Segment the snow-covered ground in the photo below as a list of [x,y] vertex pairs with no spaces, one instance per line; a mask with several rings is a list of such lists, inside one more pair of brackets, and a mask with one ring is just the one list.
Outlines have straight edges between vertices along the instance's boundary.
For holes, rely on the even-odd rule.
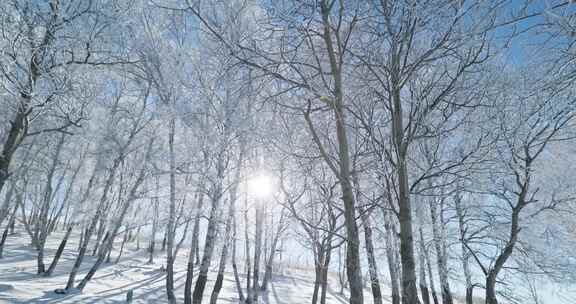
[[[155,256],[155,264],[148,264],[148,254],[145,249],[135,250],[135,243],[127,244],[122,257],[119,263],[104,263],[82,293],[73,293],[65,295],[54,294],[55,289],[64,288],[75,257],[79,239],[77,234],[73,234],[52,277],[41,277],[36,274],[36,252],[30,245],[29,237],[24,231],[8,237],[4,251],[4,258],[0,260],[0,303],[77,303],[88,304],[125,303],[127,291],[133,290],[134,296],[133,303],[167,303],[165,291],[165,273],[162,269],[165,256],[161,254]],[[311,270],[303,268],[287,268],[280,274],[275,274],[267,292],[261,293],[261,303],[280,304],[302,304],[311,303],[313,288],[313,274]],[[183,292],[186,273],[187,250],[183,247],[175,264],[175,280],[176,294],[179,303],[183,303]],[[566,288],[559,289],[555,286],[543,288],[544,293],[542,299],[545,304],[560,304],[573,303],[573,294],[568,293]],[[230,265],[217,303],[238,303],[237,294]],[[336,277],[332,274],[327,300],[327,304],[345,304],[349,301],[346,295],[340,295]],[[45,262],[48,266],[62,236],[61,232],[56,232],[48,239]],[[76,280],[77,284],[95,260],[90,254],[90,249]],[[216,274],[212,271],[205,291],[203,303],[209,303],[209,299]],[[385,282],[381,285],[385,304],[391,302],[389,286]],[[365,288],[365,304],[372,304],[370,289]],[[455,304],[462,304],[463,300],[461,296],[455,294]],[[113,251],[111,261],[115,261],[118,251]],[[481,299],[476,299],[477,303],[482,303]],[[142,242],[142,248],[146,243]]]
[[[4,258],[0,260],[0,303],[89,303],[100,304],[125,302],[127,290],[134,290],[134,303],[166,303],[165,287],[165,274],[161,269],[164,259],[162,255],[157,256],[154,264],[147,264],[147,250],[134,251],[134,243],[128,245],[119,263],[104,264],[82,293],[59,295],[54,293],[55,289],[64,287],[75,257],[78,240],[77,235],[73,235],[55,272],[51,277],[40,277],[36,275],[36,255],[25,232],[8,238],[4,252]],[[262,294],[262,303],[285,304],[302,304],[311,302],[313,287],[313,279],[310,272],[300,270],[285,270],[283,275],[275,275],[268,292]],[[175,266],[175,279],[176,293],[179,302],[183,302],[183,291],[186,273],[185,268],[186,252],[183,248]],[[232,273],[227,271],[218,303],[237,303],[237,296]],[[348,298],[339,294],[334,282],[328,294],[327,303],[332,304],[348,303]],[[50,263],[60,238],[61,234],[57,233],[49,238],[45,262]],[[204,304],[208,302],[216,274],[211,271],[205,294]],[[95,259],[88,255],[76,280],[80,280]],[[369,290],[366,290],[365,303],[372,303]],[[388,299],[387,288],[383,289],[387,301]],[[112,261],[116,260],[116,251],[112,255]]]

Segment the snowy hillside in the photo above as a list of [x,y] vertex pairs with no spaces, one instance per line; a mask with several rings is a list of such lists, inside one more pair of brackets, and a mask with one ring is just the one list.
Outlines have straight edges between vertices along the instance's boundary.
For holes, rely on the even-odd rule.
[[[133,290],[133,303],[167,303],[165,289],[165,273],[161,268],[165,258],[159,255],[154,264],[147,264],[148,257],[145,249],[137,251],[130,247],[118,264],[110,263],[103,266],[81,294],[75,293],[64,295],[55,294],[54,290],[65,286],[68,272],[72,266],[78,241],[77,235],[71,239],[61,261],[53,275],[49,278],[37,276],[35,254],[26,235],[19,233],[18,235],[10,236],[6,245],[4,258],[0,260],[0,303],[78,303],[89,304],[124,303],[128,290]],[[299,271],[286,270],[283,275],[275,275],[268,292],[262,293],[262,303],[291,304],[310,303],[313,287],[313,279],[300,269]],[[225,275],[224,284],[217,303],[237,303],[237,296],[232,273],[228,271]],[[186,260],[186,256],[181,256],[175,262],[175,285],[178,302],[183,304],[183,287],[186,274],[185,266],[181,263]],[[339,295],[335,286],[327,293],[327,304],[348,303],[346,296]],[[58,243],[48,243],[47,257],[52,257]],[[207,290],[211,290],[216,274],[210,271]],[[83,265],[84,272],[92,265],[94,258],[90,256]],[[372,303],[366,290],[366,303]],[[210,294],[206,293],[204,303],[208,303]],[[53,239],[56,240],[62,235],[58,232]],[[116,251],[111,256],[116,257]]]

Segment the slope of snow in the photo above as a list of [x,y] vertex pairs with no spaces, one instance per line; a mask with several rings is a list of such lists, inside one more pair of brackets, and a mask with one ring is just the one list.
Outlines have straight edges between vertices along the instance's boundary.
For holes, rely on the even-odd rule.
[[[133,250],[134,244],[128,244],[119,263],[104,263],[82,293],[75,293],[64,295],[55,294],[54,290],[65,286],[69,271],[73,264],[78,244],[78,235],[73,235],[52,277],[41,277],[36,274],[36,251],[29,245],[29,239],[24,232],[7,238],[4,258],[0,260],[0,303],[79,303],[88,304],[125,303],[127,290],[134,290],[134,303],[166,303],[165,286],[165,273],[162,269],[164,256],[156,256],[154,264],[147,264],[148,257],[145,248],[138,251]],[[275,275],[267,292],[261,294],[261,303],[282,304],[298,304],[311,302],[313,287],[313,278],[310,272],[295,270],[286,272],[282,275]],[[175,286],[179,304],[183,301],[183,293],[185,278],[186,249],[182,249],[175,265]],[[227,271],[218,303],[237,303],[237,295],[232,273]],[[45,263],[49,265],[62,234],[56,233],[48,240]],[[348,303],[347,296],[339,295],[335,283],[329,291],[327,298],[327,304],[341,304]],[[211,271],[205,293],[204,303],[208,303],[216,274]],[[93,262],[95,257],[88,255],[82,266],[82,270],[77,277],[77,282],[81,279]],[[370,292],[366,290],[365,303],[372,304]],[[388,300],[387,288],[383,286],[386,299]],[[117,252],[112,253],[112,261],[116,259]]]

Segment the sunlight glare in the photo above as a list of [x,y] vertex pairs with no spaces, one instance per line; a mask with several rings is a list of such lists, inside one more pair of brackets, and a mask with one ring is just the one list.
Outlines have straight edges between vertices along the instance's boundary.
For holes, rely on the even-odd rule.
[[272,178],[268,175],[261,173],[249,179],[248,184],[248,190],[250,194],[258,198],[262,198],[269,197],[273,192],[273,188]]

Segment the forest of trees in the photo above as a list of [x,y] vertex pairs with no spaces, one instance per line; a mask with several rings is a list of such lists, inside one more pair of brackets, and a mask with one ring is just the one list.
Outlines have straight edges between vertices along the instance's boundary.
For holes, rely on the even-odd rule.
[[[232,276],[240,303],[257,303],[281,267],[294,267],[286,256],[306,256],[314,279],[312,304],[325,304],[330,282],[353,304],[545,303],[535,286],[543,282],[576,285],[576,118],[576,3],[560,0],[477,1],[457,0],[4,0],[0,4],[0,258],[17,230],[34,248],[38,277],[52,276],[64,251],[73,251],[75,259],[62,286],[53,286],[60,294],[89,289],[92,278],[104,264],[119,262],[127,249],[142,251],[165,271],[165,302],[177,303],[173,266],[178,259],[187,265],[184,299],[185,304],[217,303],[225,276]],[[56,238],[59,246],[55,254],[46,254],[46,241]],[[66,245],[71,237],[79,237],[79,245]]]

